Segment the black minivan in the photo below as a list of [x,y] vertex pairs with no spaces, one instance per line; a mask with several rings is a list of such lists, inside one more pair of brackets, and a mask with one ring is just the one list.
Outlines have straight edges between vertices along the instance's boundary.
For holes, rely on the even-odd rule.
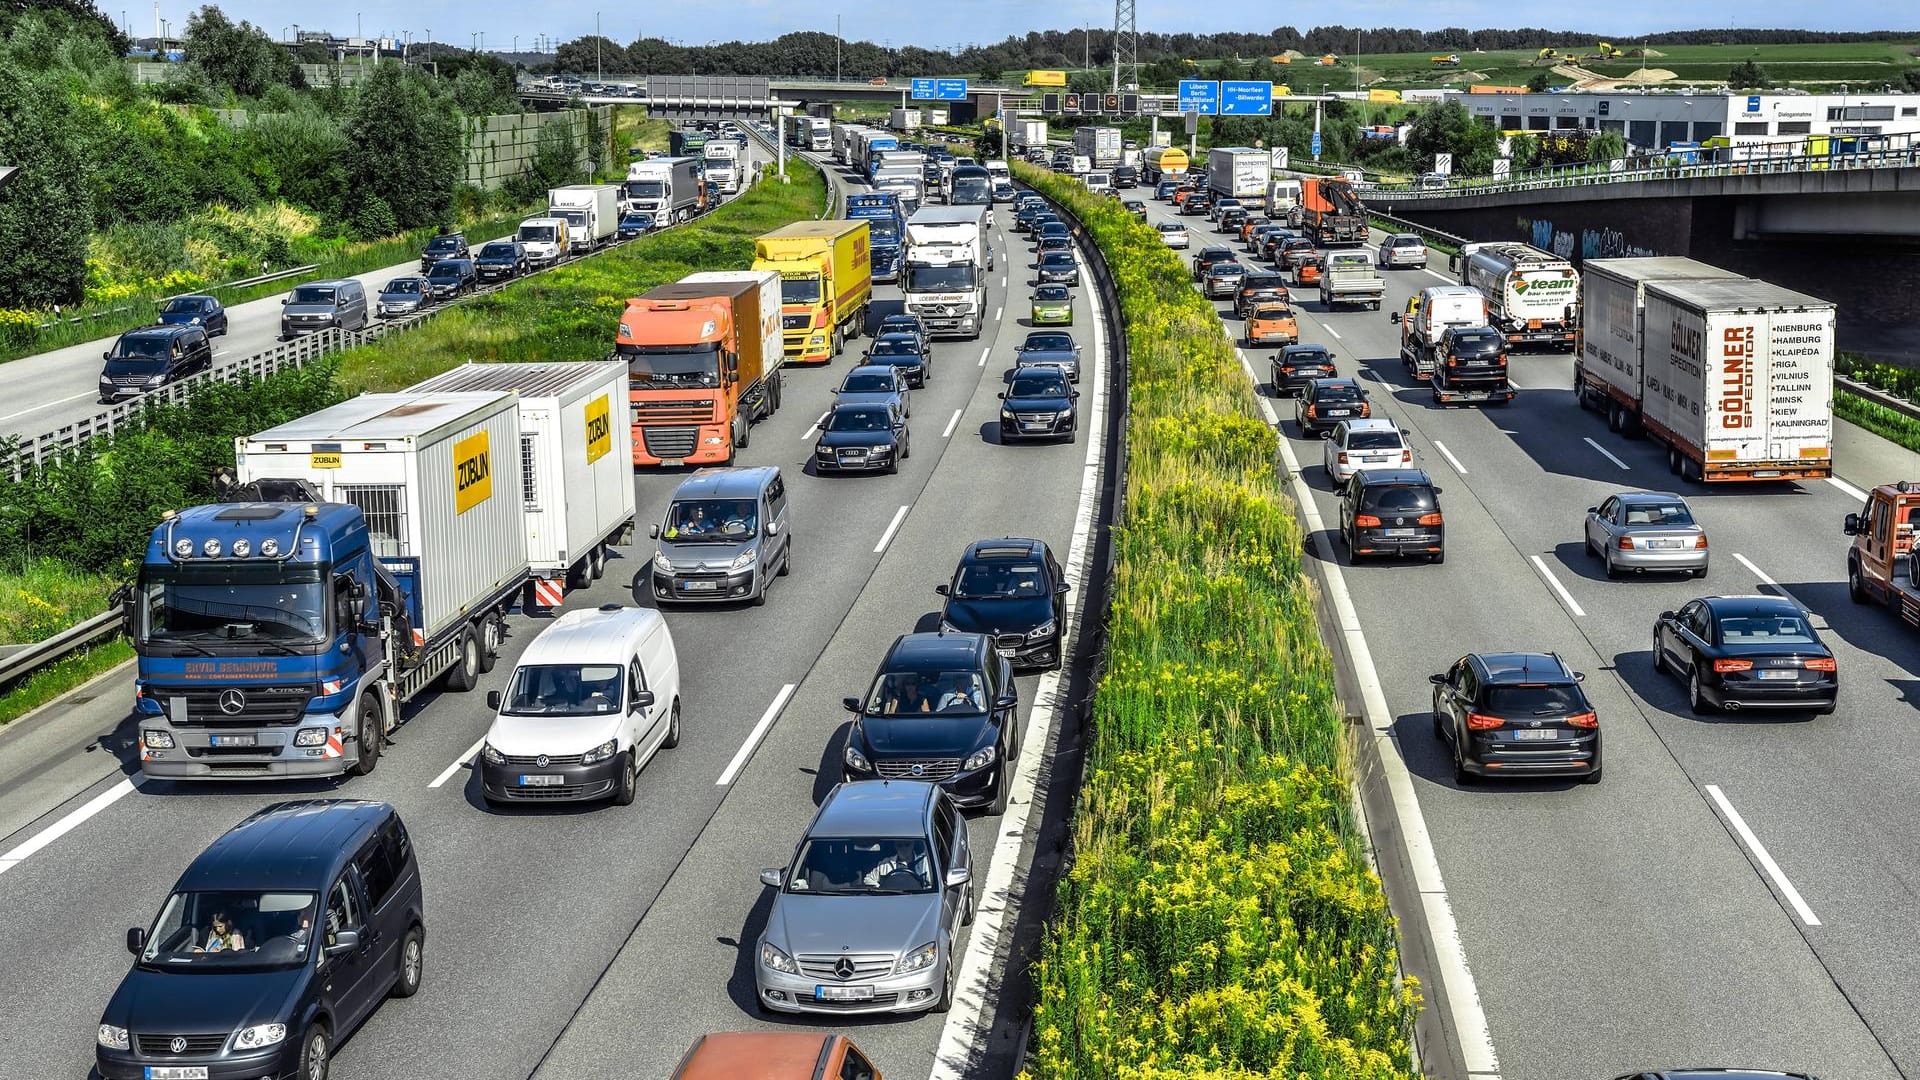
[[317,800],[275,804],[256,812],[210,845],[181,876],[149,930],[129,929],[126,944],[137,960],[107,1005],[98,1030],[97,1065],[102,1080],[238,1080],[261,1077],[324,1080],[334,1046],[361,1024],[387,996],[412,996],[421,986],[424,934],[421,877],[407,831],[392,805],[371,801]]

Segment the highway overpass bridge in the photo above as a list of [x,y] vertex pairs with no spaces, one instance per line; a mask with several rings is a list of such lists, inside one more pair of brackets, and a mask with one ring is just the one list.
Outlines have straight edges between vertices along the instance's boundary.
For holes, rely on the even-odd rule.
[[1366,193],[1369,207],[1471,240],[1521,240],[1575,259],[1640,255],[1687,256],[1838,302],[1843,346],[1871,351],[1920,352],[1920,223],[1920,148],[1905,147],[1868,155],[1669,166],[1544,178],[1528,177],[1428,190],[1380,187]]
[[[574,95],[522,86],[520,96],[529,106],[558,108],[575,95],[590,104],[646,104],[652,115],[674,120],[742,118],[765,115],[778,108],[797,109],[811,103],[833,101],[870,101],[897,105],[910,104],[910,79],[844,81],[736,76],[605,76],[597,81],[634,88],[631,93]],[[1038,108],[1039,96],[1026,87],[972,83],[966,100],[931,103],[950,108],[955,123],[993,114],[1003,107]]]

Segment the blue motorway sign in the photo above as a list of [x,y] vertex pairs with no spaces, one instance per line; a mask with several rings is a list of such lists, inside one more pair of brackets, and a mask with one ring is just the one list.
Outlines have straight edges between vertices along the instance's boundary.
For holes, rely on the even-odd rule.
[[943,79],[935,80],[935,90],[934,99],[942,101],[959,101],[966,100],[968,96],[968,81],[964,79]]
[[1184,113],[1193,113],[1205,115],[1217,115],[1220,111],[1220,82],[1197,80],[1180,80],[1179,87],[1177,111]]
[[1265,81],[1223,81],[1220,85],[1220,114],[1228,116],[1271,115],[1273,95],[1273,83]]
[[932,78],[912,78],[911,83],[911,99],[916,100],[936,100],[936,80]]
[[1312,136],[1311,147],[1311,152],[1317,160],[1322,151],[1322,137],[1320,131],[1315,131]]

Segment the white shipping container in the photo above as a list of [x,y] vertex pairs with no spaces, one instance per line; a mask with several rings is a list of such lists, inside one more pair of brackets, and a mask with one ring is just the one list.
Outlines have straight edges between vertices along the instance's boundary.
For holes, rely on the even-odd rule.
[[271,478],[304,478],[328,501],[356,505],[366,514],[376,559],[415,584],[420,618],[415,625],[430,647],[439,635],[465,624],[467,613],[489,606],[525,583],[529,570],[523,505],[515,483],[520,429],[515,395],[507,393],[448,393],[424,395],[391,393],[363,395],[255,435],[236,439],[237,474],[242,482]]
[[1835,306],[1829,302],[1761,281],[1740,279],[1648,283],[1645,287],[1645,418],[1649,429],[1699,454],[1708,480],[1717,472],[1739,470],[1759,479],[1785,473],[1827,475],[1830,471],[1832,440],[1832,367],[1835,338]]
[[1643,323],[1645,287],[1649,282],[1737,278],[1741,275],[1681,256],[1585,260],[1580,285],[1582,330],[1577,367],[1586,379],[1607,386],[1615,398],[1638,407],[1643,395]]
[[[624,360],[569,362],[484,364],[471,362],[406,389],[409,394],[491,391],[518,393],[520,429],[517,477],[525,513],[528,558],[534,575],[558,579],[582,564],[597,546],[621,536],[634,521],[635,495],[632,479],[632,428],[625,422],[630,380]],[[777,325],[772,339],[779,345]],[[778,312],[776,275],[775,318]]]

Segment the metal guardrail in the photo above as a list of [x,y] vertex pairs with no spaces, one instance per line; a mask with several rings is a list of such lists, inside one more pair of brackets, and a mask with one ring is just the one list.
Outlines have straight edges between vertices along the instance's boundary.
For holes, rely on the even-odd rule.
[[1366,216],[1392,226],[1392,231],[1410,233],[1420,236],[1422,240],[1430,244],[1437,242],[1458,249],[1472,241],[1371,207],[1366,207]]
[[[211,293],[229,289],[242,288],[313,271],[319,269],[319,264],[308,264],[235,281],[208,286],[199,292]],[[99,311],[63,318],[57,318],[37,325],[36,330],[44,330],[64,323],[71,324],[128,312],[158,301],[145,300],[135,303],[128,303]]]
[[19,678],[80,648],[112,635],[120,628],[122,617],[120,610],[110,610],[38,642],[19,649],[0,659],[0,687],[7,686]]
[[1562,166],[1516,174],[1504,179],[1474,179],[1438,187],[1420,188],[1410,185],[1373,185],[1363,192],[1368,200],[1448,199],[1487,194],[1670,180],[1920,167],[1920,144],[1846,154],[1764,156],[1745,160],[1649,164],[1619,168],[1591,165]]
[[1913,419],[1920,420],[1920,404],[1842,375],[1835,374],[1833,378],[1836,387],[1868,401]]

